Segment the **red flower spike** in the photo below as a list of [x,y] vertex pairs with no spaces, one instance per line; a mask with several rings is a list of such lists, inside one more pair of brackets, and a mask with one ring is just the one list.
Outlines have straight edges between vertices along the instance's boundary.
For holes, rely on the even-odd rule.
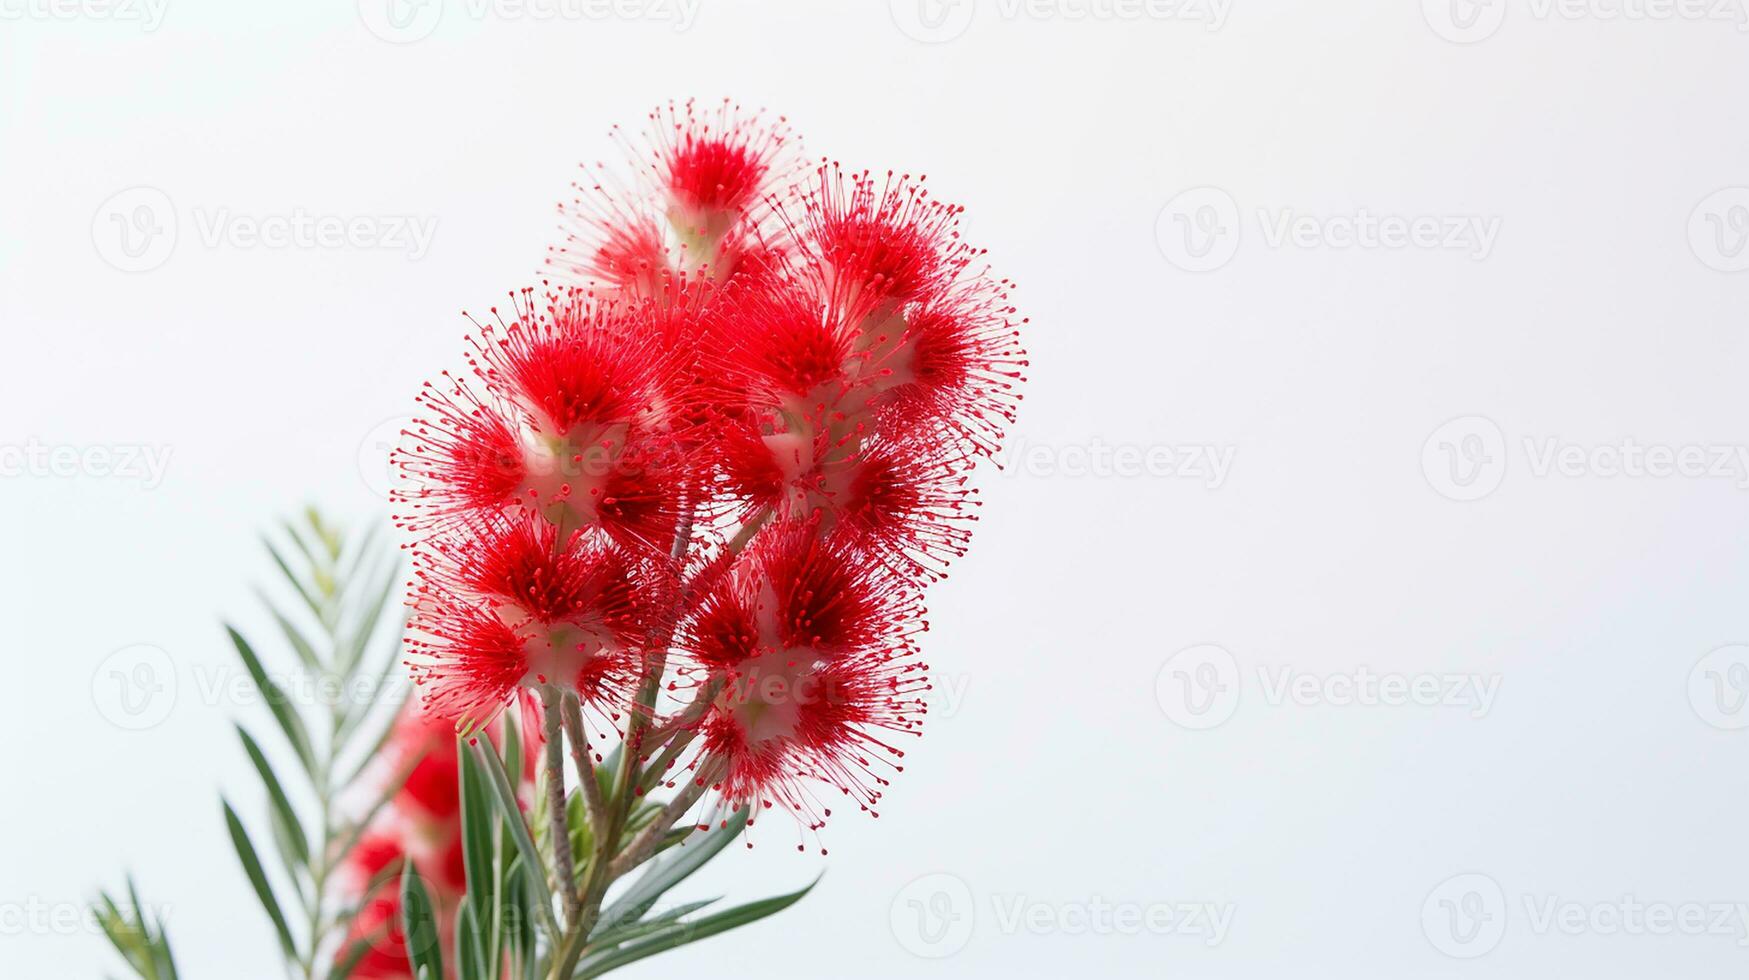
[[762,533],[743,561],[700,600],[698,613],[688,625],[683,645],[695,662],[707,668],[720,689],[704,723],[705,751],[699,770],[723,781],[723,797],[733,806],[761,799],[807,815],[815,828],[823,818],[804,785],[807,779],[823,779],[872,807],[886,779],[871,768],[869,754],[883,746],[878,730],[915,731],[923,708],[914,695],[926,686],[909,642],[919,608],[911,586],[837,535],[823,536],[811,521],[777,525]]
[[578,196],[559,207],[564,243],[550,250],[547,265],[572,282],[615,290],[636,298],[659,299],[669,294],[678,273],[700,273],[725,282],[744,271],[756,272],[770,266],[771,258],[757,231],[765,197],[789,181],[798,142],[782,117],[770,118],[725,100],[710,110],[691,100],[652,111],[642,145],[634,145],[617,126],[609,134],[620,145],[635,177],[628,188],[603,163],[583,166],[584,178],[572,185]]
[[[560,207],[568,237],[547,259],[558,281],[577,285],[539,296],[529,289],[479,329],[468,383],[446,376],[420,398],[425,411],[395,459],[416,487],[399,495],[416,538],[409,660],[430,708],[472,730],[547,682],[577,691],[596,716],[639,718],[636,752],[650,764],[669,748],[657,784],[716,795],[699,824],[719,824],[722,807],[786,808],[816,830],[831,813],[815,794],[828,785],[872,814],[900,760],[899,736],[917,733],[928,685],[915,640],[924,630],[920,592],[966,550],[978,503],[967,479],[981,457],[993,456],[1015,415],[1026,362],[1007,280],[994,279],[959,233],[961,208],[935,200],[918,176],[848,170],[826,161],[795,180],[796,142],[782,119],[686,101],[656,110],[642,144],[613,132],[634,163],[623,180],[601,165],[586,167],[574,200]],[[640,700],[646,690],[693,702],[668,713]],[[420,776],[406,807],[446,790]],[[698,737],[682,750],[667,741],[688,728]]]
[[656,564],[639,562],[613,543],[581,533],[567,535],[537,518],[497,516],[449,540],[432,541],[418,556],[413,625],[421,638],[409,640],[416,677],[426,690],[427,707],[471,730],[490,721],[518,688],[550,682],[577,693],[584,704],[606,713],[623,705],[635,671],[634,647],[643,637],[651,607],[671,600],[673,589],[662,580]]

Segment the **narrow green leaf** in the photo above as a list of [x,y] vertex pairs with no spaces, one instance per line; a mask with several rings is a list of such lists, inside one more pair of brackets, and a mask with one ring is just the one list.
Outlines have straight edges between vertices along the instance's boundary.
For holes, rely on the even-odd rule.
[[234,810],[227,801],[222,800],[228,830],[243,867],[260,901],[273,923],[283,950],[288,959],[297,959],[296,946],[286,919],[269,884],[256,851]]
[[306,728],[291,703],[289,696],[268,677],[262,664],[250,645],[235,628],[226,625],[226,630],[244,663],[246,668],[286,737],[312,777],[317,771],[313,748]]
[[287,843],[295,849],[290,857],[295,857],[299,866],[308,867],[310,859],[310,851],[303,827],[282,785],[257,743],[243,727],[238,725],[236,729],[252,762],[266,787],[272,807],[284,825],[290,837]]
[[668,890],[693,873],[710,860],[741,832],[750,816],[750,808],[743,807],[730,817],[725,826],[688,838],[686,845],[671,857],[654,863],[623,895],[601,913],[603,921],[622,922],[636,921]]
[[606,948],[651,933],[676,920],[719,901],[721,897],[687,903],[638,921],[616,924],[603,921],[598,923],[590,938],[590,945],[594,948]]
[[319,622],[328,625],[328,619],[325,615],[321,604],[316,597],[311,594],[303,580],[296,574],[271,541],[263,536],[262,543],[283,575]]
[[371,521],[362,536],[357,539],[357,543],[351,548],[351,557],[343,573],[344,580],[349,582],[359,580],[365,567],[376,559],[379,554],[375,547],[375,542],[382,525],[382,521]]
[[527,869],[527,877],[534,890],[537,905],[551,937],[558,937],[560,932],[554,911],[550,885],[541,871],[544,867],[501,759],[488,739],[475,739],[471,747],[477,759],[481,761],[488,777],[488,784],[493,793],[501,814],[510,827],[514,841]]
[[468,749],[464,739],[458,737],[457,754],[460,766],[459,773],[463,853],[468,892],[482,908],[490,908],[496,883],[493,867],[493,843],[500,820],[487,783],[489,777],[482,771],[480,763]]
[[366,938],[361,937],[353,942],[351,946],[345,948],[345,955],[338,957],[336,965],[327,980],[347,980],[363,958],[372,948],[371,942]]
[[350,677],[360,664],[384,612],[389,606],[401,579],[401,566],[398,560],[390,563],[381,583],[369,595],[361,617],[340,653],[337,671],[343,677]]
[[472,896],[463,897],[458,908],[455,943],[457,967],[459,980],[491,980],[487,971],[484,950],[487,941],[482,931]]
[[503,914],[503,925],[507,939],[506,946],[528,971],[528,976],[533,976],[533,967],[537,959],[537,951],[535,898],[526,868],[519,856],[511,861],[505,878]]
[[444,975],[442,961],[440,932],[433,903],[414,865],[409,861],[403,868],[401,883],[401,908],[404,939],[409,958],[415,969],[422,974],[428,971],[432,977],[441,979]]
[[574,980],[586,980],[655,954],[712,936],[769,916],[792,905],[811,890],[819,879],[795,892],[739,906],[689,922],[671,922],[652,934],[640,939],[594,953],[583,958],[574,974]]
[[313,646],[293,622],[279,611],[265,593],[257,589],[256,594],[278,624],[301,661],[313,671],[322,670],[320,659]]

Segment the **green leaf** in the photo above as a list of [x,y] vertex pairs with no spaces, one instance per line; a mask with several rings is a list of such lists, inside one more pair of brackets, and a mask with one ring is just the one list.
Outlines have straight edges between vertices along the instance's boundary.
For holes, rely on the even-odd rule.
[[795,892],[739,906],[689,922],[671,922],[648,936],[585,956],[578,965],[573,980],[587,980],[646,957],[718,934],[771,915],[792,905],[811,890],[819,879]]
[[463,853],[468,892],[481,907],[489,909],[496,883],[493,867],[493,841],[500,821],[487,784],[489,777],[482,771],[480,763],[468,749],[464,739],[458,737],[457,756],[460,767],[459,773]]
[[279,626],[301,661],[313,671],[322,670],[320,659],[313,646],[293,622],[280,612],[264,592],[256,590],[258,598],[264,604]]
[[474,909],[473,895],[465,896],[459,904],[456,931],[456,960],[459,980],[491,980],[486,968],[485,949],[487,942]]
[[401,889],[401,907],[403,931],[409,958],[417,973],[442,980],[443,975],[440,932],[433,903],[414,865],[409,861],[402,870]]
[[345,949],[345,955],[338,958],[335,968],[328,976],[328,980],[347,980],[363,958],[372,948],[371,942],[363,938],[354,941],[350,947]]
[[319,622],[328,625],[329,621],[325,615],[321,603],[310,592],[303,581],[292,569],[270,540],[263,537],[263,544],[278,568]]
[[510,827],[513,839],[527,869],[526,876],[534,890],[537,905],[551,937],[557,938],[561,934],[554,911],[550,886],[540,869],[544,867],[502,762],[489,739],[476,738],[471,747],[476,758],[481,761],[488,777],[488,784],[498,805],[501,814]]
[[724,826],[688,839],[687,844],[671,857],[654,863],[626,892],[601,913],[600,919],[607,922],[622,923],[636,921],[668,890],[696,871],[717,854],[742,831],[750,815],[750,807],[743,807],[730,817]]
[[243,867],[260,901],[273,923],[283,950],[288,959],[297,959],[296,946],[286,919],[268,882],[256,851],[234,810],[227,801],[222,800],[228,830]]
[[380,585],[369,594],[371,598],[365,607],[361,619],[340,653],[337,671],[343,677],[350,677],[361,663],[383,613],[387,609],[401,579],[401,567],[399,561],[391,562]]
[[687,903],[642,920],[615,925],[604,920],[598,923],[590,938],[590,945],[598,949],[610,947],[641,936],[649,934],[682,917],[719,901],[721,897]]
[[127,880],[127,897],[131,905],[125,913],[108,893],[101,893],[92,911],[98,924],[112,945],[136,975],[146,980],[178,980],[173,956],[161,922],[154,919],[139,900],[131,875]]
[[511,861],[506,875],[504,892],[503,923],[508,941],[506,945],[513,955],[523,964],[528,976],[532,978],[537,957],[537,941],[535,927],[535,898],[526,867],[519,856]]
[[310,859],[310,851],[303,827],[279,780],[256,742],[242,726],[238,725],[236,729],[251,760],[266,786],[271,804],[285,828],[290,839],[286,842],[295,849],[290,856],[295,858],[300,866],[308,867]]
[[267,702],[269,708],[297,755],[313,778],[318,770],[308,732],[285,692],[268,677],[259,659],[249,644],[234,627],[226,625],[226,630],[244,663],[249,674]]

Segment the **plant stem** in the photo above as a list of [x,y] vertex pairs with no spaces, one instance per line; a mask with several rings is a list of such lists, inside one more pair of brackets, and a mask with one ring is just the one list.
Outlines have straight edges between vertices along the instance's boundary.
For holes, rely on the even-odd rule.
[[581,714],[580,702],[576,695],[567,692],[562,703],[563,723],[569,741],[574,767],[579,779],[596,851],[600,851],[607,844],[604,835],[607,819],[606,803],[590,755],[590,747]]
[[578,918],[579,904],[574,864],[570,838],[565,785],[565,773],[558,691],[550,684],[544,684],[539,688],[543,712],[543,731],[546,742],[544,757],[550,832],[555,874],[565,910],[565,923],[573,927]]

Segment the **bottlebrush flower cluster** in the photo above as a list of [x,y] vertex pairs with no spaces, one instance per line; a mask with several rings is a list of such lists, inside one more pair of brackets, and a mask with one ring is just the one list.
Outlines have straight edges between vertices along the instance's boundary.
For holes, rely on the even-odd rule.
[[814,793],[821,782],[872,810],[924,712],[925,668],[918,658],[922,591],[965,551],[976,504],[968,473],[996,449],[1017,404],[1025,361],[1006,281],[992,278],[959,232],[960,208],[934,199],[920,177],[806,163],[788,123],[726,103],[709,109],[690,102],[652,112],[643,144],[622,138],[633,172],[590,165],[561,213],[566,238],[549,253],[547,280],[476,320],[465,370],[428,383],[420,398],[422,414],[394,456],[407,478],[399,520],[416,538],[409,661],[430,710],[471,730],[485,724],[522,689],[551,686],[576,693],[597,722],[623,726],[646,761],[668,746],[668,764],[730,805],[783,806],[816,828],[830,812]]

